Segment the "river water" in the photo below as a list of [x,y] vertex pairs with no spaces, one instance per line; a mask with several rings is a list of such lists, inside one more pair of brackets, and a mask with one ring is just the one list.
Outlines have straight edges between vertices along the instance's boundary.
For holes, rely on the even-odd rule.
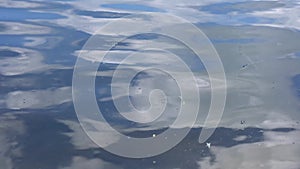
[[[55,0],[51,1],[39,0],[0,0],[0,169],[124,169],[154,168],[161,169],[197,169],[201,168],[224,169],[242,168],[285,169],[300,169],[300,30],[300,2],[291,0],[284,1],[196,0],[187,1],[175,0],[168,2],[160,0],[123,1],[109,0]],[[73,101],[76,91],[72,90],[73,71],[77,60],[88,39],[104,26],[135,14],[144,14],[144,12],[177,16],[193,24],[207,36],[221,59],[226,77],[226,86],[217,86],[217,90],[227,90],[224,111],[215,131],[204,143],[199,143],[198,139],[204,125],[211,99],[210,87],[211,83],[204,63],[200,60],[195,59],[195,55],[173,39],[163,36],[151,34],[138,35],[117,43],[108,55],[102,60],[95,79],[95,94],[97,102],[105,118],[115,130],[132,137],[156,137],[165,131],[169,126],[179,132],[187,128],[191,129],[185,138],[171,149],[158,155],[146,158],[125,158],[107,151],[106,146],[115,146],[122,140],[103,128],[99,132],[106,145],[101,147],[91,140],[81,127],[75,110]],[[146,111],[152,102],[159,105],[167,100],[166,109],[161,117],[154,122],[141,124],[127,120],[117,112],[113,100],[128,98],[123,89],[123,78],[112,85],[114,71],[122,64],[121,77],[128,77],[134,70],[157,65],[180,73],[181,86],[176,85],[176,80],[167,73],[156,69],[151,69],[138,73],[129,84],[130,101],[137,110]],[[192,85],[188,79],[188,75],[181,71],[183,67],[173,60],[170,55],[152,52],[133,56],[130,60],[123,62],[124,54],[132,53],[141,48],[149,46],[169,49],[188,65],[196,78],[196,86],[201,96],[199,114],[194,125],[190,125],[190,117],[175,125],[171,125],[180,109],[180,103],[192,106],[199,102],[190,96],[185,103],[181,101],[179,86],[188,92]],[[95,45],[100,48],[115,43],[110,33],[134,28],[120,27],[97,35],[106,40]],[[149,99],[152,90],[157,88],[165,92],[166,97],[154,96],[154,100]],[[100,62],[97,53],[81,59],[94,63]],[[142,151],[128,146],[124,151]],[[153,118],[152,114],[144,115],[146,121]],[[91,91],[91,87],[85,86],[84,90]],[[162,19],[162,23],[173,23]],[[84,109],[89,112],[89,106]],[[214,62],[208,64],[213,67]],[[110,91],[113,86],[115,92]],[[212,120],[208,124],[216,122]]]

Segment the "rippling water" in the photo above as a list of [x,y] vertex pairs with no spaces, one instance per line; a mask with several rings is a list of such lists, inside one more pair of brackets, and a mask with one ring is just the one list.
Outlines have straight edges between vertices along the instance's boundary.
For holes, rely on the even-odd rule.
[[[106,1],[87,0],[23,1],[1,0],[0,6],[0,169],[48,169],[151,168],[173,169],[220,168],[230,169],[235,168],[296,169],[300,168],[300,56],[300,1],[230,1],[218,0],[188,1],[176,0],[168,2],[159,0],[141,1]],[[167,37],[148,34],[132,37],[118,44],[112,49],[113,53],[104,59],[96,79],[96,97],[104,115],[114,128],[132,137],[151,137],[164,131],[176,117],[180,100],[177,86],[169,75],[155,70],[149,70],[134,77],[129,86],[132,97],[130,98],[136,109],[145,111],[149,106],[148,97],[152,89],[159,88],[165,91],[168,97],[168,107],[163,116],[154,123],[142,125],[124,120],[113,105],[110,87],[114,71],[121,63],[124,53],[134,51],[151,43],[155,46],[163,46],[180,56],[197,76],[197,85],[201,94],[200,114],[195,125],[191,126],[184,122],[174,127],[177,131],[193,127],[185,139],[171,150],[154,157],[139,159],[124,158],[111,154],[93,143],[83,131],[77,119],[72,100],[72,78],[75,62],[86,41],[103,25],[124,17],[142,12],[148,12],[172,14],[188,20],[202,30],[212,42],[220,56],[225,70],[227,82],[227,99],[224,113],[218,128],[206,143],[199,143],[198,139],[210,101],[209,87],[210,83],[203,63],[195,59],[194,54],[183,48],[182,45]],[[141,59],[137,58],[125,64],[122,76],[130,74],[132,70],[146,63],[154,64],[168,63],[164,66],[177,71],[181,68],[170,58],[145,57]],[[112,146],[120,140],[103,129],[103,138],[107,139],[108,146]],[[122,91],[117,91],[117,100],[126,97]],[[97,62],[97,55],[92,55],[87,61]],[[99,47],[115,43],[110,41],[103,41]],[[189,88],[190,82],[186,81],[185,87]],[[195,104],[192,98],[188,104]],[[186,78],[186,74],[181,74],[182,79]]]

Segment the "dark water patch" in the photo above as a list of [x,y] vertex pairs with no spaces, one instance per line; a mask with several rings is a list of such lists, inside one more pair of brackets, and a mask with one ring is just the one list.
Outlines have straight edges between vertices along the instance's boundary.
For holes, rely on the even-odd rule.
[[211,42],[214,43],[219,43],[234,44],[245,44],[254,43],[258,43],[259,41],[259,40],[251,38],[247,39],[243,38],[245,39],[240,38],[242,39],[211,39]]
[[71,132],[71,130],[65,125],[56,121],[52,116],[45,112],[22,115],[20,118],[24,123],[26,127],[26,133],[18,138],[19,146],[20,144],[22,154],[18,157],[13,157],[14,167],[16,169],[28,169],[37,168],[50,169],[54,169],[70,164],[72,159],[72,155],[74,151],[74,147],[70,142],[70,138],[62,133],[67,132]]
[[0,7],[0,20],[5,21],[22,21],[30,19],[43,19],[50,20],[66,18],[66,17],[55,13],[37,12],[33,12],[26,9],[20,8],[8,8]]
[[32,9],[36,9],[44,11],[56,11],[60,12],[64,10],[73,9],[74,7],[70,4],[66,3],[62,3],[62,2],[67,1],[69,0],[64,0],[60,2],[55,0],[51,0],[53,1],[40,1],[42,2],[34,1],[30,1],[37,4],[39,4],[41,5],[37,7]]
[[249,16],[247,17],[240,18],[239,17],[238,22],[242,23],[251,24],[268,24],[273,23],[277,20],[275,19],[270,18],[258,17]]
[[297,130],[294,128],[275,128],[277,129],[273,129],[270,131],[279,132],[289,132]]
[[243,13],[248,13],[258,11],[263,11],[281,7],[285,6],[286,5],[278,1],[245,1],[243,2],[225,2],[212,4],[204,6],[198,7],[198,9],[202,11],[206,11],[213,14],[227,14],[232,12]]
[[[223,147],[230,147],[235,146],[241,144],[246,144],[264,141],[262,129],[260,128],[246,128],[242,130],[235,130],[228,128],[218,128],[214,131],[216,132],[209,138],[208,142],[211,142],[212,145]],[[245,136],[246,138],[242,140],[235,140],[236,136],[237,138],[239,136]]]
[[157,8],[145,5],[137,4],[128,4],[130,3],[119,4],[115,3],[117,4],[105,4],[101,5],[102,7],[107,8],[123,10],[136,11],[153,12],[164,12],[164,10],[162,9]]
[[90,16],[94,18],[119,18],[124,17],[129,15],[129,13],[121,13],[117,12],[101,11],[87,11],[79,10],[75,10],[74,13],[78,15]]
[[7,58],[12,57],[16,57],[20,55],[20,53],[12,50],[6,49],[2,49],[4,50],[0,50],[0,58],[6,58],[9,57]]
[[153,40],[157,39],[162,38],[162,35],[160,35],[152,33],[144,33],[142,34],[138,34],[130,37],[129,39],[140,40]]
[[1,24],[0,22],[0,32],[4,31],[8,28],[7,27],[5,24]]
[[297,75],[292,78],[293,87],[298,97],[300,98],[300,74]]
[[[100,148],[98,149],[94,149],[78,150],[77,153],[79,155],[84,155],[85,158],[92,159],[96,159],[98,158],[111,163],[119,166],[122,168],[140,168],[141,165],[145,168],[153,168],[157,169],[162,168],[170,169],[177,168],[184,168],[197,169],[201,168],[198,162],[208,158],[211,164],[216,163],[216,156],[205,143],[201,145],[198,141],[197,137],[198,138],[202,128],[193,128],[185,138],[176,146],[170,150],[164,153],[154,157],[139,159],[132,159],[124,158],[111,154]],[[243,131],[229,128],[217,128],[216,132],[209,138],[208,142],[210,142],[212,146],[229,147],[238,145],[243,144],[249,144],[259,142],[264,140],[263,133],[259,133],[263,129],[257,128],[247,129]],[[154,133],[160,133],[163,129],[158,130],[138,131],[133,131],[128,135],[150,136]],[[256,138],[254,139],[249,136],[245,140],[241,141],[235,141],[234,138],[238,135],[256,135]],[[179,131],[183,129],[174,129]],[[224,140],[221,143],[220,138]],[[223,143],[227,141],[229,142],[227,144]]]
[[24,38],[26,37],[22,35],[0,35],[0,45],[3,46],[8,46],[21,47],[23,46],[25,42],[30,42]]

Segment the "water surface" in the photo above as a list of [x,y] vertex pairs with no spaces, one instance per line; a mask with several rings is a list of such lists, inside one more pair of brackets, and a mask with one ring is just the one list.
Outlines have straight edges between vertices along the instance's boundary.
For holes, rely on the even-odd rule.
[[[94,0],[50,1],[20,1],[1,0],[0,6],[0,169],[50,169],[149,168],[174,169],[223,168],[227,169],[238,168],[265,168],[300,169],[300,143],[300,45],[300,1],[228,1],[224,0],[202,1],[177,1],[167,2],[159,0],[143,1],[98,1]],[[136,97],[130,98],[138,110],[149,108],[148,96],[151,89],[160,87],[168,93],[169,98],[168,109],[162,118],[148,125],[142,125],[125,120],[117,111],[113,104],[110,89],[110,85],[113,73],[126,53],[134,51],[151,43],[157,46],[165,46],[188,63],[198,78],[197,85],[201,93],[201,106],[196,124],[192,127],[184,123],[174,127],[178,130],[194,127],[186,138],[171,150],[158,156],[141,159],[133,159],[123,158],[109,153],[92,142],[82,129],[77,119],[72,100],[72,74],[78,54],[89,37],[102,26],[111,21],[140,12],[151,12],[172,14],[184,18],[199,27],[209,38],[219,54],[224,65],[227,81],[227,99],[224,114],[217,130],[207,141],[211,146],[199,143],[198,139],[210,102],[209,79],[202,63],[179,43],[167,37],[146,34],[129,38],[119,43],[112,49],[113,53],[105,58],[96,80],[96,92],[97,100],[106,118],[114,128],[132,137],[151,137],[164,131],[176,117],[179,103],[177,87],[168,75],[150,71],[137,75],[131,84],[131,90]],[[148,57],[126,63],[124,74],[130,73],[134,69],[146,63],[156,64],[167,63],[166,67],[175,70],[180,69],[180,65],[173,64],[173,60],[167,57],[159,60]],[[102,131],[111,146],[119,140]],[[107,38],[98,48],[111,44],[111,38]],[[97,63],[97,55],[85,59]],[[121,91],[117,99],[127,97]],[[189,88],[188,80],[185,87]],[[186,76],[183,71],[182,78]]]

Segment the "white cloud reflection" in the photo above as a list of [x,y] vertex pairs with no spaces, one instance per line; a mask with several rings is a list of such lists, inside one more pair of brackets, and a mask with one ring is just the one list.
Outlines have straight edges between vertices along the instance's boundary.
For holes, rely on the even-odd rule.
[[72,96],[71,87],[61,87],[63,88],[53,89],[42,90],[26,91],[16,91],[8,93],[5,100],[6,106],[9,109],[22,109],[26,108],[33,109],[38,109],[45,108],[45,107],[57,105],[68,102],[71,102],[72,98]]
[[94,159],[89,159],[82,157],[78,156],[74,156],[72,160],[72,163],[67,167],[62,167],[58,169],[84,169],[82,168],[91,169],[95,169],[104,168],[115,169],[119,168],[114,164],[107,162],[104,161],[100,159],[92,158]]
[[212,146],[210,150],[216,157],[214,162],[210,163],[209,158],[205,158],[205,159],[197,163],[203,168],[210,168],[215,169],[219,168],[230,169],[235,168],[250,169],[254,168],[265,169],[285,169],[287,168],[296,169],[300,166],[299,157],[300,152],[299,143],[299,138],[300,130],[295,130],[297,131],[285,132],[266,131],[264,134],[266,141],[256,143],[248,144],[243,144],[232,147],[225,147],[227,148]]
[[23,23],[11,22],[6,22],[0,21],[0,26],[3,26],[4,28],[4,29],[0,31],[0,35],[30,35],[38,35],[47,34],[51,32],[51,28],[45,26],[41,26],[37,25]]
[[[299,52],[299,32],[284,28],[291,28],[300,29],[299,5],[294,5],[294,1],[285,1],[286,6],[273,9],[266,9],[262,11],[253,11],[242,13],[232,12],[227,15],[219,15],[196,9],[196,7],[222,2],[225,0],[188,1],[176,0],[169,3],[159,0],[151,1],[126,1],[126,3],[138,3],[164,9],[168,13],[182,17],[194,23],[212,23],[222,24],[209,27],[202,26],[205,32],[214,42],[223,62],[227,76],[228,84],[228,94],[226,107],[220,127],[233,128],[260,127],[264,129],[285,128],[289,127],[297,129],[288,133],[269,131],[264,132],[265,141],[257,143],[239,145],[227,148],[216,147],[212,145],[211,150],[216,156],[216,162],[211,165],[208,158],[200,162],[201,168],[267,168],[281,169],[290,168],[299,168],[299,128],[297,124],[299,117],[299,99],[292,88],[291,78],[299,73],[300,62],[295,57],[291,59],[282,57],[288,54]],[[11,91],[1,103],[6,105],[7,109],[40,109],[50,106],[58,105],[71,101],[71,87],[63,87],[62,88],[31,91]],[[0,59],[0,73],[6,76],[20,75],[28,73],[44,71],[51,67],[44,63],[41,53],[28,49],[13,47],[1,47],[0,49],[8,49],[20,53],[18,57],[4,57]],[[0,139],[1,150],[0,155],[0,166],[8,169],[12,169],[12,159],[6,154],[16,143],[8,141],[9,133],[23,133],[24,124],[17,120],[8,120],[1,115],[0,120]],[[64,27],[70,27],[91,34],[107,23],[116,19],[113,18],[97,18],[76,15],[70,10],[66,10],[63,14],[69,17],[63,19],[50,21]],[[0,31],[0,35],[34,35],[51,34],[51,28],[23,23],[11,22],[0,22],[4,29]],[[78,149],[85,149],[98,147],[86,137],[82,137],[84,134],[78,123],[66,120],[61,122],[69,126],[74,132],[64,133],[71,138],[71,143]],[[124,12],[131,12],[131,10],[121,10],[102,8],[101,4],[115,3],[119,0],[107,0],[103,1],[93,0],[88,3],[84,0],[66,2],[81,10]],[[63,169],[76,168],[102,168],[114,166],[99,159],[87,159],[83,157],[75,156],[70,167],[62,167]],[[201,97],[203,103],[209,103],[209,97],[206,91],[209,86],[209,79],[199,74],[198,87],[205,92]],[[11,1],[0,1],[0,6],[7,7],[35,7],[39,5],[33,2]],[[45,39],[38,37],[26,37],[24,46],[33,47],[45,43]],[[119,65],[120,60],[119,56],[127,54],[131,51],[119,51],[112,52],[111,57],[104,62]],[[246,17],[274,19],[270,22],[240,21]],[[132,41],[129,47],[141,49],[152,41],[145,41],[141,43]],[[151,62],[156,61],[145,58],[136,62],[126,63],[130,67],[135,64],[137,69],[142,62]],[[84,59],[95,62],[99,61],[98,55],[100,50]],[[175,46],[160,42],[151,47],[165,46],[171,49],[179,49]],[[176,116],[170,111],[161,122],[173,120]],[[143,128],[143,130],[155,129],[164,127],[165,123],[160,123],[156,125]],[[98,72],[98,75],[111,76],[113,71]],[[111,136],[107,142],[112,144],[119,139]],[[179,104],[175,97],[171,105],[175,107]],[[171,59],[161,60],[164,63],[172,63]],[[144,88],[153,88],[153,84],[149,83]],[[203,118],[195,125],[201,127]],[[190,82],[187,81],[184,87],[189,88]],[[191,127],[184,124],[174,127]],[[249,43],[243,43],[244,39],[250,39]],[[118,97],[123,97],[124,93],[119,92]],[[243,140],[242,136],[235,140]],[[169,21],[171,27],[175,24]],[[56,47],[48,45],[49,49]],[[101,98],[106,101],[111,98]],[[104,128],[102,134],[107,134]],[[244,126],[239,123],[245,121]],[[131,128],[135,131],[141,129]],[[14,151],[19,154],[19,149]],[[182,73],[182,79],[186,74]],[[175,88],[169,88],[170,92]],[[146,104],[140,101],[141,105]]]
[[[67,125],[72,131],[72,132],[63,133],[71,138],[71,142],[75,147],[75,148],[80,150],[85,149],[95,148],[99,148],[99,146],[92,141],[83,130],[83,129],[79,123],[74,121],[68,120],[59,120],[59,122],[60,122]],[[90,134],[93,134],[93,138],[101,139],[101,141],[107,143],[103,146],[108,146],[115,143],[120,139],[117,135],[113,135],[113,133],[110,133],[108,129],[105,128],[104,122],[102,122],[95,120],[87,119],[89,120],[84,120],[85,125],[87,125],[91,128],[95,130],[94,132],[90,132]]]
[[43,62],[44,58],[42,54],[34,50],[27,49],[23,48],[11,47],[6,46],[8,47],[0,47],[0,50],[6,50],[18,53],[18,55],[14,57],[8,57],[4,55],[0,59],[0,74],[8,76],[18,75],[27,73],[38,72],[46,70],[51,68],[58,67],[54,65],[48,65],[44,63]]
[[[299,29],[300,28],[299,7],[295,1],[271,1],[271,3],[266,3],[269,1],[242,1],[236,0],[232,1],[226,0],[209,0],[199,1],[193,0],[188,2],[180,0],[172,1],[172,3],[166,3],[162,0],[153,0],[149,1],[126,1],[125,4],[142,5],[162,9],[169,14],[173,14],[188,20],[194,23],[216,23],[224,25],[260,25],[276,27],[287,27]],[[57,22],[63,25],[68,25],[87,32],[93,33],[106,23],[107,23],[116,19],[109,18],[111,19],[88,18],[81,16],[68,15],[68,19],[63,19]],[[87,3],[83,0],[79,0],[71,3],[79,9],[85,10],[98,11],[123,12],[139,12],[128,8],[117,9],[111,8],[105,8],[100,5],[107,4],[121,3],[118,1],[105,0],[100,2],[98,1],[92,0]],[[221,9],[225,2],[229,14],[218,14],[210,13],[209,11],[201,10],[201,7],[209,5],[216,5],[218,10],[227,10],[225,9]],[[237,9],[241,9],[241,12],[236,12]],[[259,6],[259,10],[255,10],[257,6]],[[217,12],[216,10],[211,12]]]
[[38,7],[42,5],[37,3],[32,2],[22,1],[16,1],[6,0],[2,0],[0,1],[0,5],[1,7],[14,8],[23,8],[34,7]]
[[[238,27],[224,26],[213,26],[205,28],[205,32],[213,39],[221,40],[221,43],[214,43],[219,53],[223,63],[227,77],[227,87],[228,93],[226,106],[220,126],[234,128],[242,128],[246,126],[263,127],[269,128],[272,126],[264,126],[266,120],[271,119],[279,122],[273,123],[272,128],[283,126],[278,124],[285,121],[281,114],[288,118],[288,120],[299,119],[299,100],[291,87],[291,78],[299,73],[300,63],[292,59],[279,57],[280,56],[298,52],[300,35],[296,31],[266,27],[257,27],[254,30],[252,26],[242,26]],[[169,63],[164,67],[180,72],[180,67],[171,58],[165,57],[140,57],[142,58],[123,62],[128,68],[139,69],[143,68],[143,63],[151,63],[155,66],[158,62],[162,64]],[[123,58],[133,52],[125,50],[112,50],[105,59],[103,63],[120,64]],[[144,41],[146,45],[142,44],[135,46],[137,42],[131,41],[126,48],[134,49],[153,44],[159,46],[164,49],[165,43],[155,42],[156,39]],[[202,91],[206,91],[209,86],[209,79],[200,73],[197,82],[199,82],[198,86]],[[98,52],[104,52],[100,50],[95,50],[86,55],[90,57],[84,59],[94,62],[99,62]],[[113,76],[113,70],[102,71],[97,73],[98,76]],[[168,121],[173,120],[176,115],[171,110],[163,121]],[[201,95],[201,101],[209,104],[209,93],[205,93]],[[144,83],[144,88],[149,89],[153,88],[153,83]],[[120,91],[113,99],[125,97],[124,93]],[[124,69],[123,77],[125,77],[132,72],[128,70]],[[191,83],[187,81],[183,87],[188,89]],[[176,45],[166,45],[167,48],[176,49]],[[202,126],[203,119],[196,123],[196,126]],[[172,106],[177,107],[180,102],[173,102]],[[239,124],[242,119],[246,121],[245,125]],[[244,43],[239,41],[244,39],[250,39]],[[102,98],[102,101],[107,101],[111,98]],[[192,127],[183,124],[179,127]],[[158,129],[163,126],[151,126]],[[180,77],[185,78],[184,71]],[[172,93],[173,88],[169,88],[170,92]]]

